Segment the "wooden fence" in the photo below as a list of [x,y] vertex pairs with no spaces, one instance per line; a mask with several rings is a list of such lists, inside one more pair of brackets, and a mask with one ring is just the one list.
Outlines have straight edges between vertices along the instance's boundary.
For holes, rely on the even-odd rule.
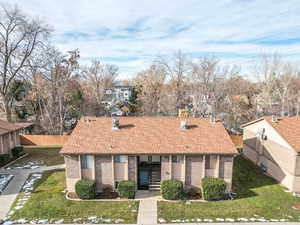
[[22,146],[23,145],[32,145],[51,146],[63,146],[67,141],[69,137],[70,136],[64,135],[21,135],[20,137]]
[[231,136],[232,141],[235,145],[237,148],[242,148],[243,146],[243,136],[230,134],[230,138]]

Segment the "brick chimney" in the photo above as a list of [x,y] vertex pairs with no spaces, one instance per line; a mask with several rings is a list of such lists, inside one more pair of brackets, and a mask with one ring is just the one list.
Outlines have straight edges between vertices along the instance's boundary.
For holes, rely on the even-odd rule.
[[187,130],[187,121],[185,120],[181,120],[180,123],[180,129],[183,130]]

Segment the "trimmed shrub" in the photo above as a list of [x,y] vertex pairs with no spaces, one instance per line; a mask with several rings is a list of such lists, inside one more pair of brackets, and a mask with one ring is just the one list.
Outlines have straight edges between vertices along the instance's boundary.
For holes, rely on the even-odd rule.
[[201,192],[202,190],[202,196],[204,200],[219,200],[223,199],[225,193],[226,187],[226,183],[223,179],[219,178],[211,177],[206,177],[202,179]]
[[23,146],[16,146],[18,147],[13,147],[15,148],[11,149],[11,151],[13,158],[18,158],[21,154],[23,151]]
[[94,199],[96,195],[95,191],[96,187],[96,182],[92,180],[89,180],[84,179],[77,181],[77,182],[75,186],[75,191],[77,195],[80,199]]
[[10,155],[8,154],[1,154],[0,157],[0,166],[2,166],[9,162],[10,160]]
[[133,199],[135,195],[136,190],[135,186],[135,182],[133,181],[127,180],[123,180],[125,181],[120,181],[118,184],[117,190],[120,197],[131,199]]
[[165,180],[162,182],[161,189],[162,195],[164,199],[169,200],[179,200],[183,198],[184,197],[184,193],[183,184],[181,181],[175,180]]

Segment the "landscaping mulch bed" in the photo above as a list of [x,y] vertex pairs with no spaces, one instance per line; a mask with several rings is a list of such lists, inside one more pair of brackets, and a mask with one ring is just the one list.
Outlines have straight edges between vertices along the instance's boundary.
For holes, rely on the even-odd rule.
[[[96,196],[95,200],[96,199],[115,199],[119,198],[119,196],[117,192],[100,192],[102,193],[97,193]],[[75,194],[77,193],[71,192],[69,194],[68,192],[68,197],[71,199],[78,199],[78,196]]]

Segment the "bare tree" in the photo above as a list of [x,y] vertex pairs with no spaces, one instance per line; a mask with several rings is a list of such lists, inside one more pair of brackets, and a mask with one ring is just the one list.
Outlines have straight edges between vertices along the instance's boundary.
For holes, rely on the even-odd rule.
[[22,79],[23,70],[27,65],[28,60],[35,50],[40,47],[50,34],[50,30],[48,26],[38,19],[32,19],[26,16],[16,7],[10,8],[2,6],[0,10],[0,93],[8,121],[11,121],[11,109],[9,105],[10,99],[8,95],[10,87],[14,80],[18,79]]
[[276,54],[270,56],[263,56],[259,61],[258,65],[255,67],[257,76],[261,78],[261,92],[258,97],[260,102],[258,104],[262,111],[262,113],[269,114],[280,114],[283,116],[290,113],[290,109],[289,108],[290,104],[289,102],[292,97],[292,93],[295,93],[292,88],[293,84],[298,77],[299,71],[296,65],[290,62],[284,60]]
[[95,105],[96,113],[97,117],[100,113],[99,110],[103,100],[104,94],[105,89],[113,86],[116,78],[117,78],[119,69],[118,66],[111,64],[103,64],[98,60],[93,60],[90,66],[88,66],[84,68],[82,73],[85,80],[86,81],[84,85],[85,87],[85,93],[87,98],[91,98],[89,102]]
[[168,114],[177,115],[179,109],[184,102],[186,87],[186,79],[191,71],[190,60],[184,55],[179,51],[170,58],[164,57],[159,57],[155,62],[163,68],[166,74],[166,78],[169,83],[169,88],[167,88],[168,95],[164,95],[165,99],[165,104],[170,103],[169,105],[164,105],[169,109],[165,111]]
[[160,109],[162,93],[166,77],[165,69],[159,65],[153,64],[148,69],[144,71],[139,73],[134,81],[134,85],[137,92],[137,99],[139,110],[142,115],[152,116],[156,116],[160,113]]
[[197,116],[204,117],[212,113],[211,103],[214,93],[214,88],[217,81],[218,71],[218,64],[219,60],[214,57],[203,57],[198,60],[192,64],[192,72],[188,80],[191,95],[192,99],[192,112],[194,117]]
[[[45,63],[43,67],[33,71],[31,82],[32,86],[31,94],[29,98],[36,102],[39,114],[38,119],[43,130],[51,134],[62,134],[65,129],[65,123],[67,119],[70,119],[70,115],[73,107],[75,106],[71,104],[74,95],[74,91],[78,90],[78,70],[79,66],[77,61],[80,56],[78,50],[70,51],[68,52],[68,56],[64,55],[58,50],[52,47],[46,48],[44,54],[41,54]],[[42,62],[38,60],[32,63],[37,63]],[[38,68],[33,65],[32,64],[33,68]]]

